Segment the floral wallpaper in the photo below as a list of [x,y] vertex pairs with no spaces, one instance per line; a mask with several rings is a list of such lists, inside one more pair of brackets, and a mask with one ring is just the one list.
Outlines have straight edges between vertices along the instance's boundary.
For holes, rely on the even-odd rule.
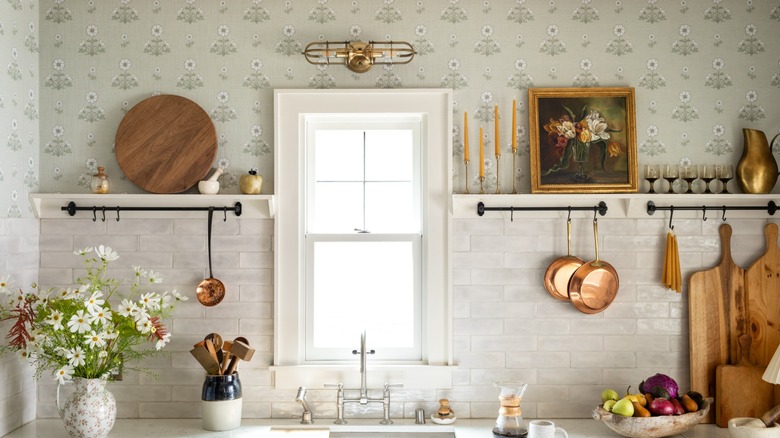
[[[13,163],[2,162],[0,205],[5,212],[13,196],[36,187],[38,177],[43,192],[85,192],[97,165],[105,166],[115,192],[141,192],[133,183],[124,179],[114,157],[113,138],[124,114],[143,98],[160,93],[178,94],[194,100],[210,114],[218,133],[217,165],[223,167],[222,187],[237,193],[237,176],[254,167],[265,177],[264,193],[273,192],[273,88],[354,88],[449,87],[455,91],[454,163],[453,176],[458,192],[464,185],[462,135],[463,111],[468,111],[474,127],[484,123],[486,148],[493,142],[493,106],[498,105],[503,119],[502,148],[509,152],[511,100],[517,99],[519,151],[518,189],[529,191],[527,87],[635,86],[639,163],[675,163],[686,157],[694,163],[736,163],[742,150],[741,128],[752,127],[774,135],[780,126],[780,1],[776,0],[482,0],[283,0],[40,0],[40,30],[27,16],[36,11],[32,1],[5,0],[2,6],[20,18],[3,18],[0,34],[12,56],[7,64],[2,95],[4,155],[13,154]],[[377,66],[363,74],[352,73],[341,65],[309,65],[300,53],[310,41],[402,40],[411,42],[419,53],[409,65]],[[488,189],[494,183],[494,157],[486,156]],[[501,172],[503,188],[511,184],[511,167]],[[23,84],[40,75],[40,89]],[[35,130],[40,93],[40,140]],[[32,151],[39,142],[40,165]],[[40,43],[40,69],[34,60]],[[501,160],[501,166],[511,166],[511,160]]]
[[0,3],[0,146],[0,217],[27,217],[32,216],[28,200],[28,193],[38,191],[39,185],[39,121],[40,117],[38,80],[39,76],[38,2],[34,0],[7,0]]

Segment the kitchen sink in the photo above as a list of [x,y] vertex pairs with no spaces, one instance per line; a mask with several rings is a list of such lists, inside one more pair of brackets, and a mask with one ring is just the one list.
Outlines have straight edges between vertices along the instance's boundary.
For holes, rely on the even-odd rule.
[[420,430],[426,427],[406,426],[367,426],[355,425],[353,426],[331,426],[330,428],[314,427],[301,427],[295,426],[291,427],[277,426],[272,427],[270,436],[278,438],[291,438],[295,437],[306,438],[400,438],[406,437],[419,438],[455,438],[455,434],[453,429],[440,430],[436,431],[426,430]]
[[416,438],[454,438],[455,434],[452,432],[359,432],[330,432],[329,438],[358,438],[362,437],[373,438],[401,438],[409,436]]

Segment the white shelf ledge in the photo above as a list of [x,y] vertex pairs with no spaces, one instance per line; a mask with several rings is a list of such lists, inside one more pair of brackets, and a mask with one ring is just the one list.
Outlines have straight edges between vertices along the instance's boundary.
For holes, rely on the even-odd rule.
[[[607,212],[605,216],[598,215],[597,218],[669,218],[669,211],[660,210],[651,215],[647,214],[647,203],[652,200],[657,207],[697,207],[708,206],[707,215],[714,217],[723,214],[710,209],[714,207],[767,206],[769,201],[773,201],[780,206],[780,194],[750,195],[740,194],[631,194],[472,194],[466,195],[460,194],[452,195],[452,213],[454,218],[479,218],[477,206],[480,201],[487,207],[541,207],[545,208],[586,207],[595,207],[603,200],[607,205]],[[500,218],[509,219],[511,215],[515,218],[567,218],[568,210],[547,210],[545,211],[516,211],[512,214],[508,211],[486,211],[482,217],[487,218]],[[725,213],[727,218],[752,218],[757,219],[776,218],[780,219],[780,211],[771,217],[766,211],[754,210],[729,210]],[[700,218],[702,214],[701,209],[696,210],[674,210],[674,218]],[[571,218],[580,218],[593,217],[593,211],[572,211]]]
[[92,211],[77,211],[75,216],[70,216],[68,212],[61,209],[73,201],[77,207],[97,207],[97,215],[100,220],[103,216],[102,207],[106,207],[106,218],[116,220],[115,207],[120,206],[120,219],[127,218],[206,218],[205,211],[135,211],[121,210],[126,207],[150,207],[154,208],[165,207],[193,207],[200,208],[212,206],[216,208],[215,215],[223,214],[221,208],[228,207],[227,217],[237,218],[234,211],[236,202],[241,202],[241,214],[238,218],[274,218],[274,195],[219,194],[215,195],[185,194],[74,194],[30,193],[29,198],[37,218],[92,218]]

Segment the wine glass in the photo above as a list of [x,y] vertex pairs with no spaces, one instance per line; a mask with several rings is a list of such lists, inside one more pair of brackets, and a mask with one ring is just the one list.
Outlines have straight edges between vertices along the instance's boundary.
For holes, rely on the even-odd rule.
[[722,182],[723,186],[723,193],[730,193],[727,188],[727,184],[733,177],[733,166],[729,164],[719,165],[717,169],[716,177]]
[[659,179],[659,170],[658,165],[644,165],[644,177],[650,184],[649,193],[656,193],[654,189],[654,185],[655,181]]
[[677,164],[667,164],[664,168],[663,174],[663,178],[668,181],[669,186],[668,191],[670,193],[674,193],[674,181],[678,180],[679,174],[679,170]]
[[685,193],[693,193],[693,182],[698,178],[698,174],[697,167],[693,166],[689,167],[685,167],[680,176],[684,179],[687,184],[687,189]]
[[713,193],[710,189],[710,182],[715,179],[716,175],[716,170],[714,165],[708,165],[700,165],[699,170],[699,177],[704,181],[705,185],[705,193]]

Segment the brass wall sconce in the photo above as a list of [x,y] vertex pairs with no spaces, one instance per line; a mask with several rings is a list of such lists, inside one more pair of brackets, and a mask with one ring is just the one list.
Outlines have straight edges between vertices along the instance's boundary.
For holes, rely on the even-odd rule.
[[357,41],[333,42],[327,41],[323,42],[313,42],[307,45],[303,53],[309,63],[316,65],[327,64],[345,64],[349,70],[358,73],[366,72],[375,64],[405,64],[410,63],[416,53],[411,43],[399,41],[376,42],[372,41],[366,42]]

